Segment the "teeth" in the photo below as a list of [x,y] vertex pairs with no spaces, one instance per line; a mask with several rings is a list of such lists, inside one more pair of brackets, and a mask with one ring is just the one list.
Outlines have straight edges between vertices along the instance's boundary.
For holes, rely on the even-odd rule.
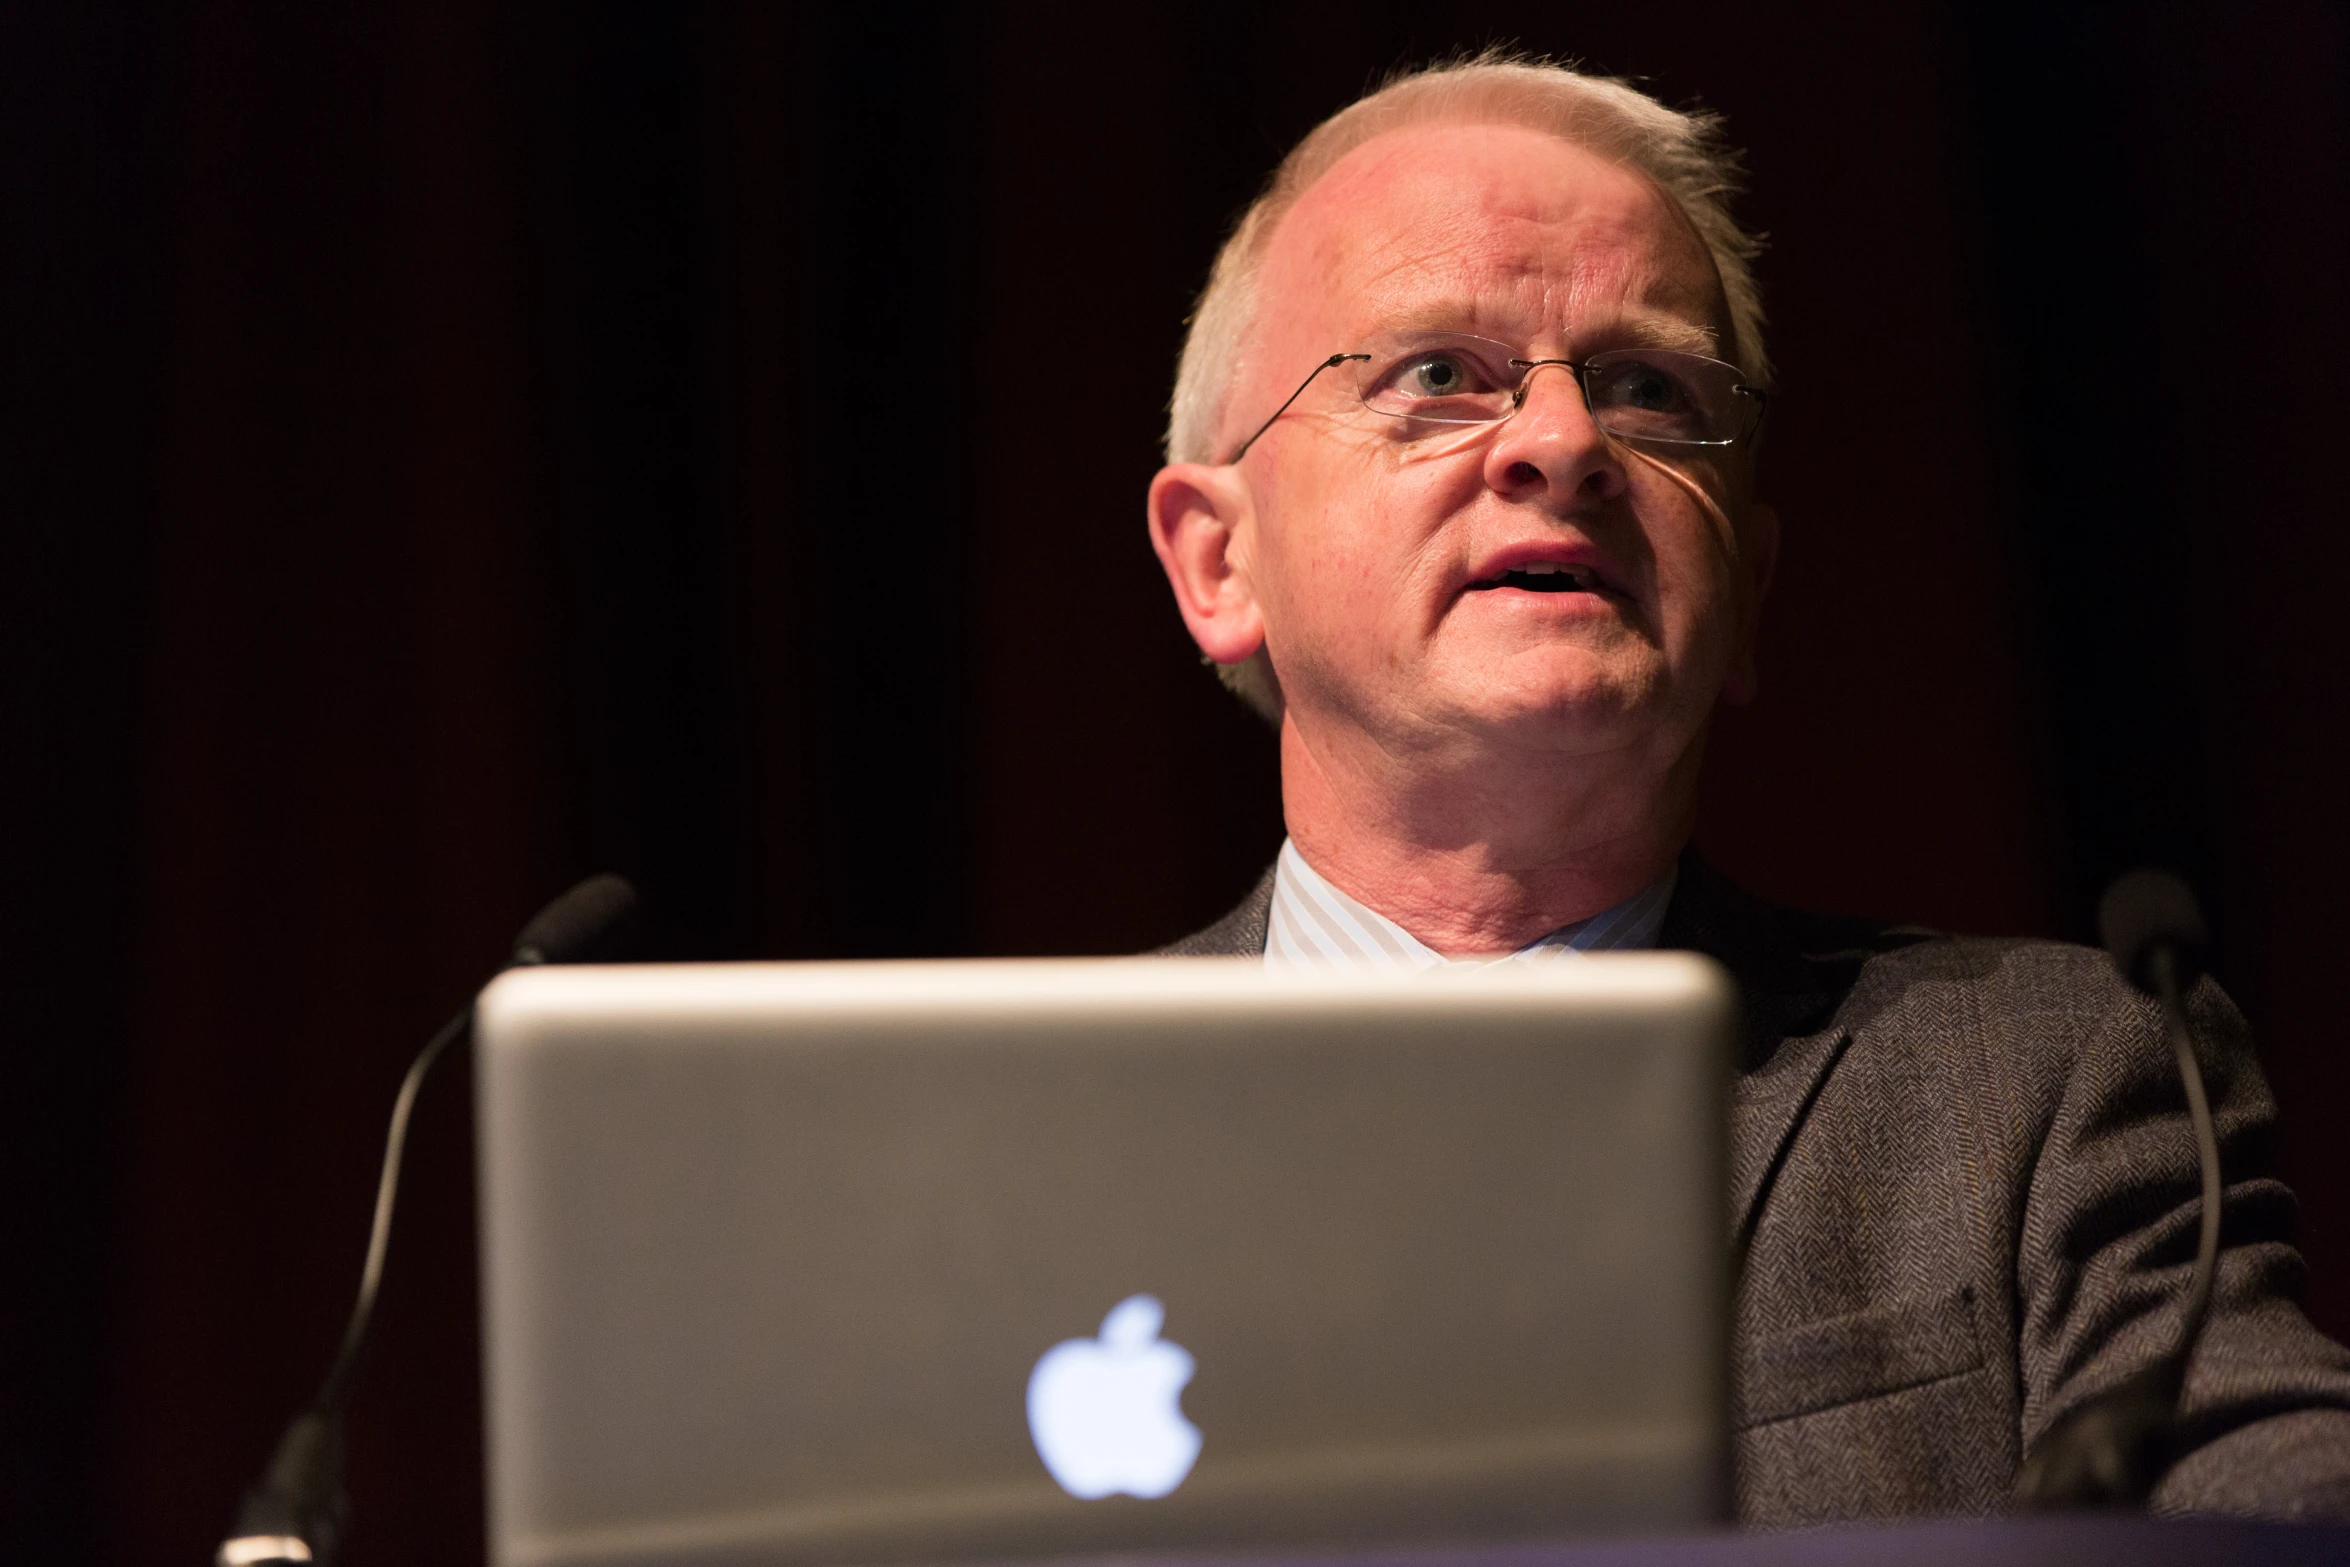
[[1551,576],[1562,575],[1572,578],[1580,586],[1589,586],[1591,580],[1589,572],[1583,568],[1559,562],[1538,561],[1529,563],[1513,569],[1513,573],[1529,576]]
[[[1583,566],[1553,561],[1536,561],[1505,569],[1490,578],[1471,584],[1471,589],[1479,591],[1503,587],[1515,582],[1528,591],[1561,592],[1565,591],[1600,592],[1596,573]],[[1527,579],[1566,579],[1537,589]]]

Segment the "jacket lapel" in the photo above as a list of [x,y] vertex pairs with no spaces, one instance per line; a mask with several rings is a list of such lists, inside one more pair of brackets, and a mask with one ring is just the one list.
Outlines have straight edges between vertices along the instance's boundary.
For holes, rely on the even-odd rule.
[[1741,1073],[1734,1086],[1729,1121],[1729,1171],[1734,1253],[1742,1266],[1764,1199],[1784,1162],[1794,1137],[1851,1039],[1848,1029],[1832,1029],[1784,1042],[1767,1072]]
[[1191,957],[1198,956],[1261,957],[1266,950],[1270,913],[1278,863],[1268,868],[1247,896],[1231,911],[1208,927],[1154,951],[1153,956]]
[[1831,939],[1825,952],[1805,937],[1845,935],[1844,930],[1808,928],[1818,923],[1762,903],[1721,877],[1692,849],[1684,852],[1673,902],[1658,942],[1661,947],[1698,951],[1722,963],[1738,982],[1744,1003],[1744,1030],[1729,1114],[1730,1217],[1737,1255],[1741,1260],[1771,1186],[1797,1133],[1849,1042],[1850,1032],[1835,1021],[1838,1008],[1868,954]]

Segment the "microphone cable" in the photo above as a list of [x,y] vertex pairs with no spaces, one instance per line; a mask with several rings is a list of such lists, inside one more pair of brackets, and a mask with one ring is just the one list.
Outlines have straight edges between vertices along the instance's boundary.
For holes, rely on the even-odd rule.
[[[329,1567],[339,1550],[350,1510],[343,1486],[343,1413],[367,1349],[389,1244],[408,1129],[420,1091],[438,1060],[469,1034],[474,1013],[470,1002],[435,1033],[415,1058],[403,1078],[390,1118],[365,1261],[354,1306],[332,1365],[315,1400],[285,1430],[262,1477],[242,1499],[235,1529],[216,1550],[215,1567],[262,1567],[266,1564],[309,1563]],[[639,903],[633,887],[617,874],[589,877],[549,904],[523,928],[507,968],[615,957],[633,931]]]
[[2037,1442],[2019,1474],[2018,1495],[2027,1507],[2045,1510],[2142,1507],[2175,1456],[2176,1427],[2186,1371],[2209,1313],[2222,1223],[2222,1170],[2216,1136],[2183,996],[2200,972],[2207,933],[2193,894],[2183,880],[2166,872],[2140,869],[2114,881],[2100,902],[2099,927],[2106,949],[2125,980],[2158,1002],[2186,1099],[2198,1151],[2201,1191],[2199,1240],[2186,1300],[2172,1347],[2161,1358],[2058,1419]]

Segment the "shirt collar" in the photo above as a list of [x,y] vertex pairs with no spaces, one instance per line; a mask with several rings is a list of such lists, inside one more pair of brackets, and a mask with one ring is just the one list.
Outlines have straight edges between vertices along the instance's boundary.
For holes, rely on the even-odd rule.
[[1677,863],[1651,884],[1617,906],[1555,930],[1515,952],[1494,958],[1447,959],[1392,921],[1335,887],[1307,863],[1292,841],[1285,841],[1277,861],[1265,953],[1267,966],[1365,972],[1477,966],[1498,962],[1549,962],[1592,951],[1640,949],[1654,946],[1679,873]]

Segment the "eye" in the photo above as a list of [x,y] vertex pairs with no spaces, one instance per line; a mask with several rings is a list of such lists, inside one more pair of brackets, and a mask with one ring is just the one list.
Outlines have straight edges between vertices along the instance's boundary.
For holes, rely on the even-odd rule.
[[1457,337],[1423,336],[1415,340],[1374,342],[1362,387],[1363,400],[1371,409],[1422,425],[1490,422],[1505,416],[1510,406],[1509,378],[1492,368],[1508,359],[1507,347]]
[[1732,409],[1740,374],[1734,367],[1699,356],[1661,351],[1600,353],[1588,361],[1586,386],[1594,419],[1610,433],[1635,439],[1675,442],[1717,443],[1737,438],[1744,412]]
[[1632,411],[1663,414],[1689,409],[1692,400],[1687,389],[1680,380],[1656,364],[1635,361],[1609,367],[1601,382],[1603,400],[1610,405]]
[[1400,365],[1397,380],[1398,388],[1408,396],[1424,398],[1444,398],[1483,388],[1478,385],[1479,378],[1468,362],[1459,355],[1443,352],[1428,352],[1411,358]]

